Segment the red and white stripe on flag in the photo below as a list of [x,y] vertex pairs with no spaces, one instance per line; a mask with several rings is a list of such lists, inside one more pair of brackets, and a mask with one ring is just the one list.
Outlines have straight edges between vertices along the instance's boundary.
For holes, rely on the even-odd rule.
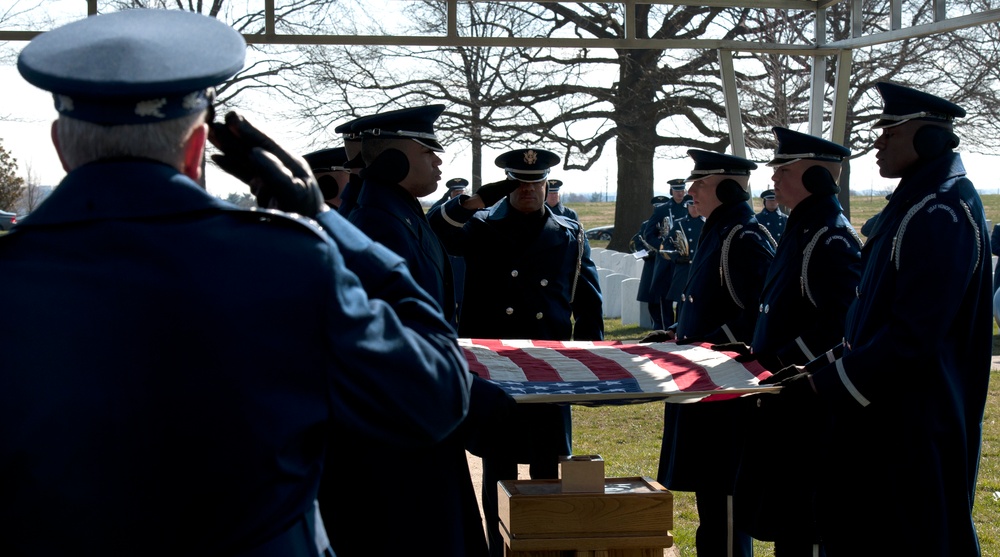
[[636,403],[665,399],[669,402],[688,402],[729,399],[743,394],[778,390],[770,386],[758,386],[758,380],[771,375],[757,362],[737,362],[735,353],[714,351],[709,344],[680,345],[673,343],[626,344],[619,341],[567,341],[459,339],[459,344],[464,351],[471,371],[498,384],[519,402],[552,402],[590,405]]

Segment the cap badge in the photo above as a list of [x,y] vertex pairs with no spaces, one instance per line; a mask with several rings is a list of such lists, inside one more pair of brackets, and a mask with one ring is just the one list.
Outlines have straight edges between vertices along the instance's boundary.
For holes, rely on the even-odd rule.
[[164,118],[165,116],[160,109],[167,104],[167,100],[165,98],[156,99],[143,101],[137,103],[135,109],[135,113],[140,116],[151,116],[159,118]]
[[532,150],[527,150],[524,155],[524,162],[527,164],[532,165],[537,162],[537,153]]

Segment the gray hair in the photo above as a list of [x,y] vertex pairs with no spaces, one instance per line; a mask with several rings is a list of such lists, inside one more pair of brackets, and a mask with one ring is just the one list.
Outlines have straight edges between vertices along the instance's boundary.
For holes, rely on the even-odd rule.
[[59,116],[57,130],[60,151],[63,159],[70,169],[103,159],[118,158],[142,158],[156,160],[180,169],[183,164],[184,145],[197,125],[204,123],[205,115],[204,111],[183,117],[147,124],[105,126],[76,119],[63,115]]

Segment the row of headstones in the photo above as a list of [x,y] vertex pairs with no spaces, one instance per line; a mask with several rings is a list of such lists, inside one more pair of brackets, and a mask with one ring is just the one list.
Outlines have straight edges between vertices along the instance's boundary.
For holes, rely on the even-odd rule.
[[[623,325],[637,325],[648,329],[653,327],[646,303],[637,301],[639,283],[644,263],[642,259],[635,258],[633,254],[595,247],[591,249],[592,258],[597,268],[603,299],[603,317],[608,318],[620,318]],[[993,311],[996,322],[1000,325],[1000,289],[995,289],[993,304]],[[994,270],[998,262],[997,256],[992,256],[992,263]]]
[[644,262],[641,258],[637,258],[632,254],[596,247],[591,249],[591,256],[597,268],[603,300],[603,314],[605,318],[620,318],[623,325],[637,325],[647,329],[652,328],[652,321],[649,315],[647,303],[637,301],[639,284]]

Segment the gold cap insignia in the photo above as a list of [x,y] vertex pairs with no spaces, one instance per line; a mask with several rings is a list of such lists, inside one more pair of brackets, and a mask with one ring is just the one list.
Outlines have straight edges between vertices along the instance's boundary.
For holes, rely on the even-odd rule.
[[524,155],[524,162],[527,164],[532,165],[537,162],[537,153],[532,150],[527,150]]

